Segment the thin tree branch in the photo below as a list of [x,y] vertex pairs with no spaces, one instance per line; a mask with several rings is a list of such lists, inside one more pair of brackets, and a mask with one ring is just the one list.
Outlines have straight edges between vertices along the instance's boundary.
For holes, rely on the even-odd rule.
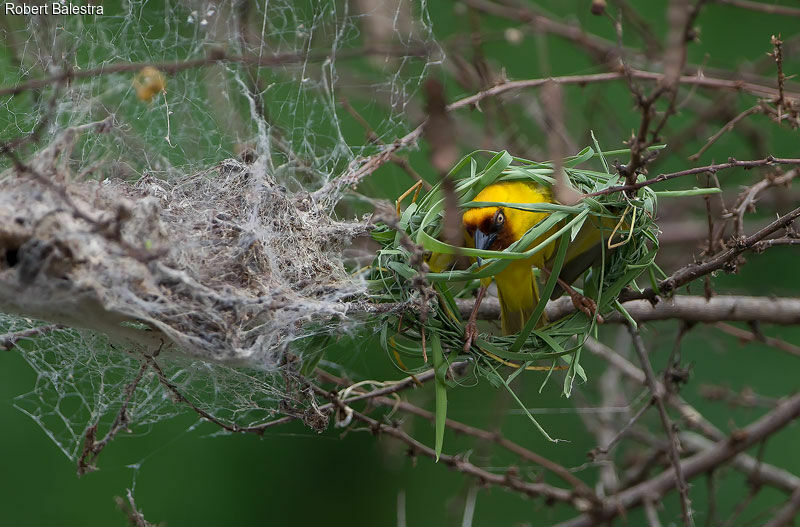
[[126,489],[127,502],[118,496],[114,498],[117,506],[126,516],[130,527],[156,527],[156,525],[151,523],[146,520],[143,514],[137,507],[131,489]]
[[752,331],[742,329],[723,322],[718,322],[713,325],[725,333],[735,337],[741,341],[746,343],[753,342],[761,342],[767,345],[796,356],[800,357],[800,347],[778,338],[770,337],[758,334]]
[[[697,278],[708,274],[714,271],[725,268],[733,271],[736,267],[735,260],[740,254],[749,249],[772,233],[789,225],[800,216],[800,207],[784,215],[750,236],[738,239],[732,248],[717,255],[702,264],[691,264],[678,270],[666,279],[658,283],[658,294],[665,295],[690,282]],[[647,298],[654,299],[657,293],[650,287],[640,293],[635,292],[619,295],[622,300]]]
[[790,7],[767,3],[758,2],[746,0],[715,0],[717,3],[764,13],[778,15],[800,17],[800,9]]
[[722,170],[738,167],[749,169],[757,167],[769,166],[782,164],[791,165],[800,165],[800,158],[777,158],[770,156],[763,159],[742,161],[731,159],[727,163],[713,164],[701,167],[697,167],[681,171],[659,175],[653,178],[635,183],[610,187],[602,190],[583,195],[586,197],[593,197],[625,191],[633,191],[648,186],[673,179],[690,175],[697,175],[707,173],[715,173]]
[[[149,62],[117,62],[90,69],[78,69],[66,68],[63,72],[46,78],[29,80],[10,87],[0,88],[0,96],[15,95],[25,91],[38,89],[59,83],[117,73],[135,72],[149,66],[167,74],[172,74],[185,70],[208,66],[219,62],[244,64],[262,67],[269,67],[310,62],[320,62],[332,57],[330,52],[316,53],[300,52],[265,55],[230,55],[221,50],[216,50],[202,58],[157,63]],[[413,49],[385,47],[367,47],[361,48],[336,50],[335,58],[340,59],[356,58],[370,55],[407,57],[412,56],[425,56],[431,51],[426,48]]]
[[[726,435],[705,418],[692,406],[675,393],[668,392],[667,402],[678,411],[687,425],[700,432],[703,436],[683,431],[680,435],[682,444],[695,453],[707,450],[714,447],[714,443],[725,440]],[[740,454],[732,460],[732,465],[739,470],[749,474],[755,473],[754,469],[757,465],[761,467],[757,474],[759,483],[770,485],[788,493],[793,492],[800,484],[800,478],[782,469],[755,459],[747,454]],[[588,339],[585,344],[585,348],[592,353],[599,356],[632,380],[640,384],[645,384],[645,373],[626,359],[603,344],[593,339]]]
[[727,122],[724,126],[708,139],[704,145],[694,154],[687,158],[691,161],[695,161],[723,135],[733,129],[737,123],[749,116],[758,112],[761,111],[761,104],[757,104],[740,113]]
[[771,247],[778,246],[789,246],[800,245],[800,238],[781,237],[783,238],[770,239],[762,241],[757,243],[753,245],[752,250],[755,252],[762,252],[767,249]]
[[738,392],[727,387],[711,384],[701,384],[698,389],[699,395],[707,400],[724,402],[730,406],[738,406],[750,408],[758,406],[768,408],[773,408],[778,404],[778,399],[764,396],[757,394],[751,387],[744,387]]
[[[781,175],[769,174],[763,179],[747,188],[738,197],[736,206],[734,210],[728,213],[730,215],[723,214],[722,218],[733,218],[735,221],[734,233],[738,236],[744,235],[744,216],[747,211],[754,212],[755,208],[756,199],[761,192],[771,187],[784,186],[788,187],[794,178],[800,174],[800,170],[793,169]],[[762,245],[767,242],[761,242]]]
[[580,26],[563,23],[537,13],[534,10],[519,6],[515,7],[504,5],[486,0],[463,0],[463,3],[482,12],[504,18],[529,24],[534,31],[553,34],[573,42],[589,51],[601,62],[611,62],[617,55],[616,47],[613,42],[585,32]]
[[793,522],[797,517],[798,511],[800,511],[800,487],[798,487],[790,497],[788,501],[777,513],[770,521],[764,524],[764,527],[785,527],[793,524]]
[[[501,95],[507,92],[539,87],[548,82],[553,82],[563,85],[585,85],[625,79],[625,72],[609,72],[604,73],[581,75],[572,75],[524,80],[506,82],[451,103],[448,109],[452,111],[467,106],[475,105],[484,99]],[[695,75],[681,75],[678,80],[679,84],[692,85],[711,89],[726,90],[751,93],[752,95],[778,97],[779,91],[770,85],[748,82],[741,80],[731,80]],[[636,69],[630,69],[631,78],[655,82],[661,82],[664,78],[664,74]],[[787,92],[785,96],[795,99],[800,98],[800,94]]]
[[[444,454],[440,454],[438,458],[440,462],[452,469],[462,473],[476,477],[481,483],[504,487],[521,493],[531,497],[544,497],[550,500],[565,502],[572,502],[584,499],[575,497],[570,491],[542,483],[532,483],[521,480],[513,470],[508,470],[505,475],[494,474],[471,463],[458,456]],[[436,451],[417,440],[393,424],[382,423],[360,412],[352,410],[353,418],[367,425],[374,434],[384,433],[401,441],[409,446],[411,455],[423,455],[432,459],[437,459]],[[326,398],[335,406],[343,410],[349,408],[345,402],[339,400],[337,396],[313,385],[312,386],[315,392],[322,397]]]
[[0,350],[4,351],[8,351],[15,347],[18,341],[34,337],[57,330],[66,328],[65,326],[57,324],[49,324],[51,325],[46,325],[10,333],[0,335]]
[[247,427],[242,427],[235,423],[226,423],[209,413],[199,407],[181,393],[177,386],[168,379],[164,371],[155,360],[154,356],[145,356],[146,364],[150,365],[155,371],[161,384],[169,391],[178,403],[185,404],[189,407],[202,418],[210,422],[231,433],[254,433],[258,435],[263,435],[265,429],[261,426]]
[[[350,397],[340,402],[344,404],[350,404],[396,393],[415,386],[419,386],[435,378],[435,373],[432,368],[416,376],[412,375],[402,380],[390,383],[389,385],[375,390]],[[288,415],[281,418],[262,424],[257,427],[262,430],[283,424],[296,420],[298,416]],[[470,362],[464,361],[454,363],[450,366],[450,370],[457,374],[462,373]],[[323,412],[331,410],[337,406],[335,403],[331,402],[320,406],[318,409]]]
[[597,447],[590,452],[590,457],[595,457],[601,454],[608,454],[611,450],[629,431],[633,426],[652,405],[656,401],[652,396],[647,403],[643,405],[613,437],[602,447]]
[[658,517],[655,507],[654,503],[649,499],[644,501],[644,505],[646,516],[648,523],[649,527],[661,527],[661,523]]
[[[385,147],[385,145],[368,121],[354,108],[346,97],[341,97],[340,102],[343,107],[364,129],[368,141]],[[417,173],[406,159],[393,154],[391,161],[402,169],[413,179],[420,182],[427,191],[433,187]]]
[[629,331],[633,340],[633,346],[642,364],[646,382],[654,400],[665,432],[668,438],[668,451],[670,460],[674,470],[678,489],[681,499],[682,518],[685,526],[690,527],[694,525],[693,515],[686,481],[680,460],[678,439],[665,407],[664,398],[663,384],[657,383],[656,377],[652,367],[640,333],[634,326],[630,325]]
[[[777,432],[800,416],[800,394],[796,394],[783,402],[775,409],[745,428],[736,431],[729,437],[714,444],[713,448],[698,453],[681,461],[681,469],[687,481],[709,471],[727,462],[738,454]],[[621,511],[625,511],[641,505],[645,499],[658,499],[676,487],[677,483],[674,469],[670,469],[646,481],[610,497],[602,510],[596,511],[591,515],[585,514],[560,524],[556,527],[589,527],[595,525],[597,521],[607,521],[619,515]]]
[[[562,466],[511,441],[498,432],[494,433],[465,424],[448,418],[445,422],[446,426],[456,432],[475,437],[484,441],[495,443],[527,461],[535,463],[552,472],[571,485],[584,497],[596,503],[597,498],[594,492],[582,481]],[[433,422],[435,421],[435,414],[407,402],[384,397],[372,398],[374,403],[399,409],[418,416]]]
[[133,381],[126,386],[123,392],[125,396],[120,408],[112,424],[106,434],[100,441],[96,441],[98,423],[94,424],[87,429],[84,437],[84,446],[80,457],[77,463],[79,477],[87,473],[96,470],[96,461],[98,457],[107,444],[114,439],[120,430],[127,428],[129,422],[128,407],[137,387],[149,365],[145,360],[141,365]]

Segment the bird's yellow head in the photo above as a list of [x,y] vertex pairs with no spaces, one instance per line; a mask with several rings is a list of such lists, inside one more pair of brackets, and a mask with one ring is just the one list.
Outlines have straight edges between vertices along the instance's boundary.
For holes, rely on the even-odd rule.
[[[534,225],[546,217],[546,213],[531,212],[508,207],[480,207],[467,210],[463,216],[463,225],[469,240],[475,248],[487,250],[503,250],[519,239]],[[513,203],[538,203],[550,201],[549,194],[545,189],[532,183],[522,182],[502,182],[488,186],[475,197],[473,201]]]
[[500,207],[473,208],[464,213],[463,223],[469,237],[474,243],[474,248],[489,250],[503,250],[515,241],[511,236],[511,229],[507,228],[507,219],[505,209]]

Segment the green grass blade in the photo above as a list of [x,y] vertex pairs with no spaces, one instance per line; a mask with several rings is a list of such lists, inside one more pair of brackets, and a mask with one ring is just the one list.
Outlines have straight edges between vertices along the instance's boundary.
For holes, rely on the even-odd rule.
[[614,302],[614,306],[617,311],[626,319],[629,325],[635,329],[639,326],[630,314],[619,301],[615,297]]
[[591,147],[587,146],[580,152],[575,156],[565,159],[564,163],[564,167],[571,168],[581,164],[585,162],[594,157],[595,153]]
[[514,159],[505,150],[495,155],[489,162],[482,173],[471,187],[464,198],[467,200],[471,200],[482,190],[495,181],[511,163]]
[[611,174],[608,163],[607,162],[605,156],[603,152],[600,148],[599,144],[592,129],[590,132],[593,142],[595,150],[600,158],[602,164],[606,173]]
[[494,374],[496,380],[505,387],[512,397],[538,430],[548,441],[556,443],[564,440],[553,439],[547,432],[538,422],[519,398],[503,377],[503,376],[499,374],[494,366],[491,362],[487,361]]
[[431,336],[431,347],[433,355],[433,359],[435,375],[435,447],[436,461],[438,462],[442,449],[446,422],[447,404],[447,389],[445,380],[446,366],[440,339],[439,334],[434,332]]

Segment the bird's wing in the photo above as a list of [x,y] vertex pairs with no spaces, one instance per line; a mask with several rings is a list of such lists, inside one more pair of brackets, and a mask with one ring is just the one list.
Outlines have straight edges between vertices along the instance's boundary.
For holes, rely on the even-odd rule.
[[428,255],[426,255],[425,260],[431,272],[438,273],[450,269],[456,264],[456,255],[436,252],[432,252]]
[[[576,280],[588,269],[601,261],[603,251],[602,244],[604,240],[608,238],[617,222],[611,218],[589,218],[585,223],[567,249],[563,266],[559,276],[566,283],[571,284]],[[550,298],[555,299],[563,294],[563,289],[557,284]],[[552,270],[553,260],[551,257],[546,263],[547,268]],[[606,250],[607,255],[610,250]]]

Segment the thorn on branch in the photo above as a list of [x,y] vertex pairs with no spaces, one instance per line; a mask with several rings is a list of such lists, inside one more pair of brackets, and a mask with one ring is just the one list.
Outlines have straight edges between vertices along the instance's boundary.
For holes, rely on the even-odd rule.
[[505,475],[506,481],[510,483],[515,480],[519,480],[519,468],[513,465],[507,468]]
[[733,445],[744,442],[748,439],[748,433],[746,429],[736,429],[731,433],[730,437],[730,441]]

